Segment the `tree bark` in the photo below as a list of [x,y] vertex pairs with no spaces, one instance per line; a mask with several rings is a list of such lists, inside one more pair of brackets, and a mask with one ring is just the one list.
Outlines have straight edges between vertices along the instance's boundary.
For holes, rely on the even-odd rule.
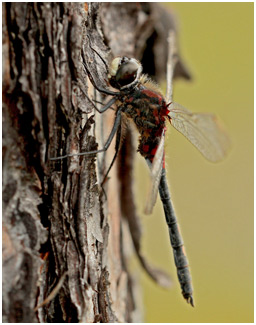
[[[96,92],[87,75],[99,86],[107,88],[107,66],[109,59],[117,55],[133,56],[142,60],[148,73],[160,77],[166,72],[161,53],[166,56],[165,23],[171,28],[175,28],[173,18],[160,19],[165,13],[154,4],[125,3],[121,4],[109,3],[3,3],[3,322],[125,322],[142,321],[134,293],[135,281],[127,268],[123,240],[123,222],[128,223],[136,251],[146,271],[154,278],[154,274],[143,258],[140,251],[140,229],[133,198],[132,186],[133,144],[131,130],[127,129],[125,141],[122,148],[120,164],[113,168],[111,182],[102,193],[100,185],[107,167],[106,155],[73,157],[50,162],[49,158],[71,153],[91,151],[102,147],[113,117],[111,113],[104,117],[94,114],[92,98],[103,101],[105,96]],[[189,79],[189,75],[180,60],[175,74]],[[126,221],[120,217],[124,214]]]

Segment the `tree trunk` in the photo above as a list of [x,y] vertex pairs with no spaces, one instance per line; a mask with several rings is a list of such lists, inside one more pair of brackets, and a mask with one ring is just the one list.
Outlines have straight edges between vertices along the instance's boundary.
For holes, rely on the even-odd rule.
[[[140,230],[133,199],[132,186],[133,144],[131,132],[128,127],[121,153],[121,163],[113,168],[110,181],[102,192],[100,185],[108,166],[105,154],[90,156],[76,156],[52,162],[49,158],[72,153],[91,151],[103,146],[113,119],[111,112],[104,117],[94,114],[92,98],[103,101],[105,96],[96,92],[87,75],[99,86],[107,88],[107,65],[110,58],[117,55],[133,56],[141,59],[147,72],[160,77],[166,72],[161,53],[166,57],[165,27],[174,28],[173,18],[158,19],[166,14],[154,4],[116,3],[87,3],[3,3],[3,322],[125,322],[142,321],[134,293],[136,284],[126,265],[124,243],[123,223],[128,223],[135,249],[146,271],[154,278],[155,273],[146,263],[140,252]],[[175,74],[190,78],[180,60]],[[122,214],[127,218],[121,219]]]

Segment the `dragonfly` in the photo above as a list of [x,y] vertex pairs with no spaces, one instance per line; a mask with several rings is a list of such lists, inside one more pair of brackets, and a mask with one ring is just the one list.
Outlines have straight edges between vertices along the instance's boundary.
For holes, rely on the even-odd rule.
[[146,214],[151,214],[159,192],[163,207],[176,267],[182,295],[189,304],[194,307],[192,280],[189,267],[188,259],[185,252],[183,239],[179,228],[177,218],[173,206],[167,181],[165,165],[165,136],[168,124],[170,124],[187,138],[201,153],[208,160],[214,162],[220,161],[225,157],[230,146],[229,138],[215,115],[206,113],[193,113],[179,104],[172,101],[172,80],[177,57],[176,50],[175,36],[171,31],[168,38],[169,46],[167,69],[167,92],[165,97],[157,85],[146,75],[142,73],[142,65],[136,58],[116,57],[110,64],[108,76],[110,86],[119,91],[115,91],[97,86],[86,67],[89,77],[97,90],[112,97],[101,109],[95,107],[98,112],[103,113],[115,104],[115,119],[113,127],[103,148],[87,152],[73,153],[49,159],[54,160],[70,157],[96,154],[106,151],[116,134],[116,153],[107,172],[107,175],[117,155],[121,136],[122,115],[133,121],[140,135],[139,140],[138,150],[145,159],[151,170],[151,185],[145,209]]

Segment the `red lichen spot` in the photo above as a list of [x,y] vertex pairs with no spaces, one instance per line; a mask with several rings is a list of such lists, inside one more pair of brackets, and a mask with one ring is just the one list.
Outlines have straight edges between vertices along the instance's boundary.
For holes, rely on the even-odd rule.
[[88,12],[88,3],[85,2],[84,4],[84,8],[85,12]]

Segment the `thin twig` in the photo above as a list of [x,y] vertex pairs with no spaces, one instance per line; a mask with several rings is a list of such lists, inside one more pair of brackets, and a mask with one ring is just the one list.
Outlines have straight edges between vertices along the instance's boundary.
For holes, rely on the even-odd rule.
[[55,297],[61,288],[64,282],[65,278],[68,273],[68,271],[66,271],[61,277],[58,283],[52,291],[45,300],[34,308],[34,311],[36,311],[40,308],[48,303],[55,298]]
[[174,31],[170,30],[169,33],[167,41],[168,41],[168,51],[167,70],[167,75],[166,79],[167,79],[166,99],[167,103],[173,102],[172,101],[172,97],[173,89],[172,85],[174,70],[176,64],[178,60],[177,51],[176,40],[176,36]]

